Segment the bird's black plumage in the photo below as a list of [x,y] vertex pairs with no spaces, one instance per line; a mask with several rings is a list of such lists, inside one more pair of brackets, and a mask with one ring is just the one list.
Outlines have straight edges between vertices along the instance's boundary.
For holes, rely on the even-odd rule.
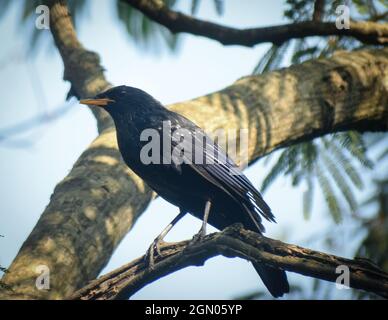
[[[221,230],[234,223],[242,223],[244,227],[259,233],[264,232],[261,216],[270,221],[275,221],[272,212],[260,194],[235,164],[201,129],[188,119],[163,107],[160,103],[147,93],[139,89],[126,86],[118,86],[98,95],[94,99],[104,99],[109,102],[104,107],[112,117],[116,127],[119,149],[126,164],[163,198],[180,208],[181,212],[188,212],[200,219],[204,218],[203,213],[207,200],[211,202],[211,207],[208,222],[213,226]],[[204,146],[200,153],[204,160],[202,164],[198,164],[183,156],[184,162],[180,163],[173,158],[171,163],[145,164],[141,161],[141,150],[148,141],[141,141],[141,133],[148,129],[153,129],[160,133],[160,148],[161,163],[166,154],[163,128],[163,122],[170,124],[172,136],[179,129],[184,129],[191,134],[192,138],[190,142],[185,141],[181,144],[187,151],[185,144],[201,140]],[[290,291],[285,271],[254,263],[254,267],[273,296],[278,297]],[[170,139],[173,149],[180,142]],[[171,152],[172,148],[168,148],[166,152]]]

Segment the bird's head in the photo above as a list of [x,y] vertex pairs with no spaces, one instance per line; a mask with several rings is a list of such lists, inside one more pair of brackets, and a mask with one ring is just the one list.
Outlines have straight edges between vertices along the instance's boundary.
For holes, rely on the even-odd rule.
[[92,98],[86,99],[81,99],[79,103],[83,104],[100,107],[104,109],[115,119],[119,117],[127,114],[136,112],[136,110],[147,109],[151,107],[156,106],[160,107],[159,102],[155,100],[152,96],[140,89],[123,85],[108,89],[108,90],[99,94]]

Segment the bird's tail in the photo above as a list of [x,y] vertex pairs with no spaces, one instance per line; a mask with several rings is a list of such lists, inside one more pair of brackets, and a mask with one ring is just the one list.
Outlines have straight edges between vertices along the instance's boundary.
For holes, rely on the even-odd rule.
[[289,284],[287,278],[286,272],[282,270],[271,267],[263,264],[253,263],[254,268],[255,268],[262,280],[264,284],[267,288],[273,297],[277,298],[282,296],[284,294],[289,292]]
[[[253,263],[254,267],[261,278],[264,284],[272,295],[272,296],[276,298],[280,297],[289,292],[289,284],[287,278],[286,271],[279,269],[266,265],[257,263]],[[247,211],[250,217],[249,223],[245,222],[244,226],[249,229],[256,232],[260,233],[264,232],[264,228],[261,223],[261,220],[258,215],[252,212],[248,209]],[[263,199],[263,203],[267,206],[263,208],[268,212],[267,213],[267,217],[273,217],[270,209]],[[274,221],[274,218],[271,219]]]

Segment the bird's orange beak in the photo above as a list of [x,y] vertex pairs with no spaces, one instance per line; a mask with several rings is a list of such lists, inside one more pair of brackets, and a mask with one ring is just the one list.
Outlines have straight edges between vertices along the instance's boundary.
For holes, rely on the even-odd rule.
[[107,105],[111,102],[115,102],[116,101],[106,98],[101,98],[97,99],[81,99],[80,102],[81,104],[90,105],[96,106],[103,107]]

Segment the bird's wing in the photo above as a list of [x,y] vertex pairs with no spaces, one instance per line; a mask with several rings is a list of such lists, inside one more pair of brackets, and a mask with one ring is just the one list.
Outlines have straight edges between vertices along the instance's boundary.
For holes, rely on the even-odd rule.
[[[184,150],[191,150],[192,146],[192,142],[199,143],[200,149],[184,155],[183,154],[184,162],[192,167],[198,173],[209,181],[228,193],[246,207],[252,218],[261,230],[263,229],[261,223],[260,215],[270,221],[275,221],[274,217],[269,207],[265,202],[260,194],[238,167],[214,141],[210,137],[205,134],[203,130],[187,119],[179,115],[178,121],[174,121],[172,125],[172,131],[183,128],[191,132],[193,139],[191,140],[188,139],[179,141],[180,147],[185,148]],[[203,164],[198,164],[191,155],[198,152],[203,155]],[[172,146],[177,146],[179,142],[172,140]],[[252,211],[259,215],[251,215]]]

